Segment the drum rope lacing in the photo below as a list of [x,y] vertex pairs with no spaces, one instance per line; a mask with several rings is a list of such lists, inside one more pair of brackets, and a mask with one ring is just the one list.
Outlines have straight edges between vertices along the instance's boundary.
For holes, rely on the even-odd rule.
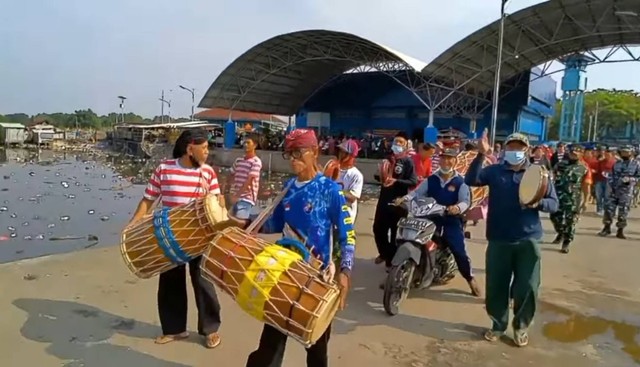
[[[283,286],[292,286],[300,290],[299,294],[295,299],[289,296],[286,292],[282,292],[284,299],[277,297],[271,297],[265,301],[276,312],[264,311],[265,321],[285,334],[292,337],[303,344],[310,346],[300,336],[283,327],[277,322],[276,318],[286,320],[286,325],[304,331],[305,335],[312,333],[311,324],[303,325],[293,319],[292,312],[296,309],[304,311],[314,317],[309,319],[310,322],[317,321],[320,315],[320,311],[329,301],[329,291],[324,297],[310,292],[309,286],[316,278],[307,275],[311,274],[303,273],[307,277],[305,283],[301,284],[295,276],[288,276],[292,281],[279,281],[276,286],[279,290]],[[236,261],[240,266],[242,261],[251,262],[255,256],[267,245],[266,241],[237,230],[231,233],[234,237],[226,233],[220,235],[232,243],[231,249],[236,249],[241,246],[247,249],[252,256],[241,256],[229,249],[220,247],[215,244],[220,241],[222,237],[218,237],[212,242],[213,246],[222,251],[225,255],[223,263],[205,254],[202,268],[203,272],[209,276],[204,278],[215,281],[216,285],[225,289],[235,300],[237,296],[240,285],[234,277],[224,278],[225,273],[234,274],[242,276],[245,270],[236,270],[228,267],[230,261]],[[310,310],[300,304],[300,300],[304,296],[311,297],[318,302],[315,310]],[[275,306],[274,301],[286,302],[292,306],[286,316],[279,308]],[[207,262],[214,264],[220,269],[221,274],[216,274],[210,271]],[[293,274],[300,273],[298,269],[289,268],[285,271]],[[258,286],[253,279],[249,279],[254,286]],[[227,280],[229,284],[223,283],[223,278]],[[312,268],[315,274],[318,271]]]

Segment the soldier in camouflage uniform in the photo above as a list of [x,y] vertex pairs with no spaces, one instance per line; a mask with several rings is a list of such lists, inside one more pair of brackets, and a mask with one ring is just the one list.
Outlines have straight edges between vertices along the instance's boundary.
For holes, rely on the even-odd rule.
[[598,235],[603,236],[611,235],[611,226],[613,222],[613,218],[618,210],[618,216],[616,225],[618,229],[616,237],[623,239],[626,238],[623,232],[627,224],[627,218],[632,200],[633,196],[633,189],[640,177],[640,164],[631,158],[632,148],[628,146],[619,148],[619,154],[621,158],[614,166],[609,181],[610,189],[608,193],[603,220],[604,227]]
[[588,174],[589,170],[581,160],[584,150],[582,146],[578,145],[572,145],[569,152],[568,159],[561,160],[554,166],[555,186],[559,202],[559,210],[549,216],[558,235],[552,243],[557,244],[562,243],[561,253],[569,253],[569,245],[573,241],[575,232],[575,226],[578,220],[583,201],[587,199],[589,192]]

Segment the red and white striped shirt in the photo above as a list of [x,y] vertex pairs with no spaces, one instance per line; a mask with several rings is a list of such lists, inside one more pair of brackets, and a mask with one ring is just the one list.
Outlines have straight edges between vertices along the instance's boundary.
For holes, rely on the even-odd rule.
[[217,177],[215,172],[211,166],[204,164],[198,168],[186,168],[180,165],[179,160],[175,159],[162,162],[156,169],[151,177],[144,193],[144,198],[151,200],[156,200],[160,194],[163,206],[172,207],[186,204],[209,193],[220,194],[220,189]]
[[262,166],[261,159],[257,156],[249,158],[245,157],[241,157],[236,160],[231,168],[231,172],[234,176],[231,192],[235,194],[239,192],[245,183],[250,177],[254,178],[249,189],[239,194],[239,200],[247,201],[253,205],[256,204],[259,188],[260,173]]

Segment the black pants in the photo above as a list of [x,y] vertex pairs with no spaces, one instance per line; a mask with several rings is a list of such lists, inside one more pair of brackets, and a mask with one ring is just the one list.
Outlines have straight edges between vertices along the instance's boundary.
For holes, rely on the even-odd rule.
[[378,250],[379,256],[385,260],[387,266],[390,266],[396,251],[396,241],[397,223],[403,215],[401,211],[395,208],[389,207],[388,203],[379,201],[376,210],[374,217],[373,228],[374,239]]
[[[188,307],[185,264],[161,274],[159,278],[159,284],[157,297],[159,314],[163,335],[174,335],[187,331],[187,313]],[[195,297],[198,314],[198,334],[207,335],[218,331],[221,323],[220,312],[220,306],[214,285],[207,281],[201,275],[200,266],[201,256],[189,261],[189,271]]]
[[[288,337],[275,328],[265,324],[260,339],[258,349],[251,353],[247,361],[246,367],[281,367],[283,362],[287,340]],[[307,349],[306,367],[328,367],[328,347],[331,331],[331,324],[327,330],[314,345]]]

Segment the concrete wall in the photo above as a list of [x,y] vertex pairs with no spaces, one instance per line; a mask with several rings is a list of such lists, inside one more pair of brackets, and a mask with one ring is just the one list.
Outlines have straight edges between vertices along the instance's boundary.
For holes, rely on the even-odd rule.
[[[260,150],[256,152],[262,161],[264,171],[269,171],[280,173],[292,173],[290,167],[290,163],[282,157],[282,152],[276,151],[264,151]],[[240,149],[224,150],[220,149],[211,152],[212,164],[219,166],[231,166],[236,159],[244,155],[244,151]],[[376,183],[373,176],[378,172],[378,165],[381,160],[358,159],[355,164],[363,174],[365,183],[371,184]],[[329,156],[321,156],[319,160],[322,167],[331,157]]]

